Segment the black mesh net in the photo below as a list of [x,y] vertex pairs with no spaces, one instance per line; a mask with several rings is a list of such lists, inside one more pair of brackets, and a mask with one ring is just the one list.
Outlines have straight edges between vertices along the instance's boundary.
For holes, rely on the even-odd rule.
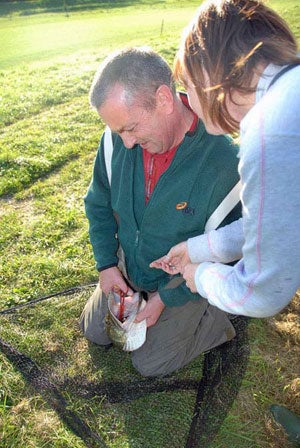
[[[49,406],[56,411],[58,415],[67,427],[80,437],[87,447],[109,447],[109,442],[92,427],[92,420],[87,422],[84,415],[75,411],[68,401],[70,396],[75,396],[83,400],[97,400],[101,403],[129,403],[152,394],[197,391],[194,400],[194,409],[190,410],[190,421],[185,441],[176,446],[188,448],[209,447],[218,432],[232,405],[237,395],[246,370],[249,357],[249,344],[247,332],[248,319],[244,317],[236,317],[231,321],[236,331],[236,338],[204,354],[201,369],[196,378],[192,375],[182,377],[179,372],[163,378],[146,379],[136,375],[117,377],[110,379],[104,378],[100,381],[90,381],[83,375],[73,376],[54,374],[48,366],[39,367],[33,359],[14,347],[12,343],[0,338],[0,349],[14,367],[18,370],[33,389],[41,395]],[[12,316],[23,311],[28,304],[8,310],[4,310],[0,314]],[[55,294],[34,301],[29,304],[33,315],[35,303],[59,295]],[[79,292],[77,287],[59,294],[63,295]],[[109,359],[111,350],[106,350],[106,358],[109,363]],[[135,446],[144,446],[137,443]],[[22,318],[18,316],[21,323]]]

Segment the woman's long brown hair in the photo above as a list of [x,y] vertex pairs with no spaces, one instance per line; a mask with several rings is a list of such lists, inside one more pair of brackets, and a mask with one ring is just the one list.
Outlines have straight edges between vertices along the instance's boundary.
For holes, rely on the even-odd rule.
[[[204,114],[210,118],[213,123],[221,127],[224,131],[229,133],[236,132],[239,128],[239,123],[230,115],[226,106],[226,98],[232,99],[232,94],[235,90],[242,94],[248,94],[254,92],[256,88],[252,83],[254,73],[259,71],[259,67],[272,63],[282,66],[289,64],[300,64],[300,59],[297,55],[297,44],[295,38],[285,21],[274,11],[266,6],[262,1],[248,0],[208,0],[200,7],[196,16],[184,32],[180,49],[175,59],[174,68],[174,76],[181,84],[186,85],[187,76],[195,86]],[[205,83],[208,77],[209,88]]]

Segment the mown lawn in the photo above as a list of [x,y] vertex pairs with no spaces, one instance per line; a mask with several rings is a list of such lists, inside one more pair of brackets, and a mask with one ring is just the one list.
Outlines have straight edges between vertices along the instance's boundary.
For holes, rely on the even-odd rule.
[[[0,207],[0,310],[55,292],[97,281],[83,207],[83,196],[89,183],[94,156],[103,125],[88,104],[88,90],[97,65],[108,52],[120,46],[149,44],[172,63],[182,29],[196,9],[197,1],[168,1],[117,3],[112,7],[113,2],[78,4],[69,2],[67,13],[59,2],[44,7],[42,2],[0,3]],[[88,344],[81,336],[77,323],[82,307],[93,288],[87,288],[77,293],[47,300],[33,307],[25,307],[13,314],[0,316],[0,337],[31,358],[61,390],[70,408],[100,434],[107,446],[117,448],[182,448],[188,432],[195,398],[195,390],[149,394],[130,402],[112,403],[103,394],[89,397],[80,392],[83,383],[90,384],[143,381],[131,366],[129,356],[114,349],[107,351]],[[251,359],[239,395],[219,434],[211,446],[215,448],[288,448],[288,443],[280,429],[275,426],[267,409],[271,403],[284,404],[299,413],[299,297],[295,297],[289,308],[275,318],[251,321],[250,330]],[[52,447],[81,448],[86,445],[59,418],[43,394],[30,386],[4,355],[0,352],[0,446],[5,448]],[[300,42],[300,6],[297,0],[269,1],[289,21]],[[201,357],[173,377],[190,381],[200,378],[202,361]]]

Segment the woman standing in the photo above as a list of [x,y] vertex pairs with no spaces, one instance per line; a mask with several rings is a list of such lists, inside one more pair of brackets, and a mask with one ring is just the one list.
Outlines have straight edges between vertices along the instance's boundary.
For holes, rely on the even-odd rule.
[[[166,256],[153,262],[151,266],[163,269],[172,275],[181,271],[189,288],[207,299],[212,304],[230,313],[259,317],[273,316],[287,305],[300,285],[300,65],[295,38],[283,19],[261,1],[249,0],[209,0],[202,5],[194,19],[184,33],[181,47],[175,62],[175,76],[186,88],[191,106],[203,121],[210,134],[240,133],[239,169],[242,185],[243,218],[229,226],[205,234],[174,246]],[[234,266],[223,264],[240,258]]]

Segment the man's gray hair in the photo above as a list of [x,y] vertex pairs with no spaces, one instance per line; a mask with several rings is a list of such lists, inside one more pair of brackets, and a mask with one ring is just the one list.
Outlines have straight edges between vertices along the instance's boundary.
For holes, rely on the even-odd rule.
[[124,86],[125,102],[130,106],[136,99],[144,107],[150,110],[155,107],[155,93],[161,85],[167,85],[175,96],[176,92],[175,83],[173,79],[172,72],[165,59],[147,47],[140,47],[124,49],[116,52],[107,57],[101,64],[95,75],[90,91],[90,104],[97,110],[105,103],[112,88],[117,84]]

